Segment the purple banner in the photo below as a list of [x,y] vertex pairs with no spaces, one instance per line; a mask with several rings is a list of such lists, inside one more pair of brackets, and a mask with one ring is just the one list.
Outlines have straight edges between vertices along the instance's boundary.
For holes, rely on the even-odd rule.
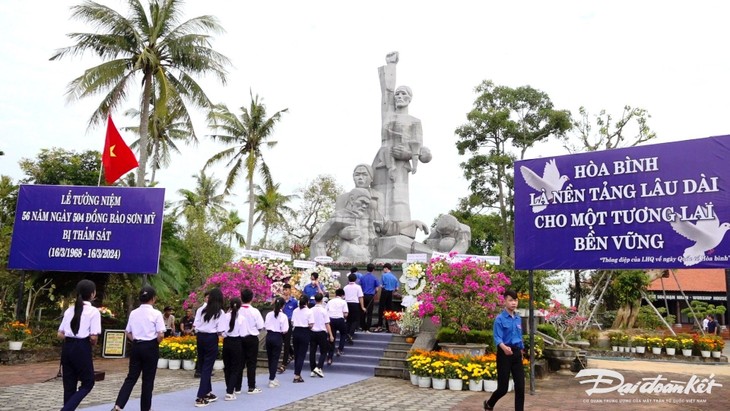
[[637,269],[662,268],[730,268],[730,235],[726,235],[730,225],[730,135],[708,138],[515,162],[515,265],[517,269]]
[[164,188],[139,188],[43,185],[20,185],[8,267],[13,269],[52,271],[105,272],[114,273],[157,273],[158,269],[164,202]]

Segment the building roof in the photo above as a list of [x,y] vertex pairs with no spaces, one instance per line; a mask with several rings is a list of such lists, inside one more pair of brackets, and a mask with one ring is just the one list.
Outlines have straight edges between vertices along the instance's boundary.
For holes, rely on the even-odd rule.
[[668,292],[679,292],[678,281],[683,291],[722,293],[726,293],[725,269],[678,269],[673,270],[677,278],[677,282],[668,269],[663,277],[654,281],[648,286],[648,291],[662,292],[662,279],[664,288]]

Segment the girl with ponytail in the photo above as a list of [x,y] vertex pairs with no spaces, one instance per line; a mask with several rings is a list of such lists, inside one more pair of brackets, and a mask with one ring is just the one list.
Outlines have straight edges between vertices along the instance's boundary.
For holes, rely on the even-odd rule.
[[91,301],[96,297],[96,286],[91,280],[81,280],[76,287],[76,300],[74,306],[68,308],[65,312],[57,334],[59,339],[64,341],[61,354],[64,394],[64,403],[62,411],[75,410],[92,389],[94,385],[94,372],[92,352],[92,346],[96,345],[101,329],[101,315],[97,308],[92,306]]
[[198,309],[194,326],[196,333],[198,356],[199,361],[201,361],[201,374],[199,386],[196,399],[194,405],[197,407],[204,407],[217,400],[217,396],[212,393],[211,375],[213,368],[213,364],[218,354],[218,337],[229,328],[229,324],[225,322],[226,317],[223,311],[223,296],[220,288],[213,288],[208,294],[207,303]]
[[312,313],[308,306],[309,300],[308,296],[303,294],[299,300],[299,308],[295,310],[292,316],[293,330],[293,339],[295,362],[295,368],[294,383],[303,383],[304,381],[301,376],[301,372],[310,342],[311,329],[314,323],[314,318]]
[[224,378],[226,386],[226,390],[225,401],[236,400],[235,390],[235,386],[240,377],[242,369],[242,350],[241,327],[240,319],[238,314],[241,307],[241,300],[238,298],[231,298],[229,305],[229,309],[225,316],[225,322],[228,326],[228,330],[223,333],[224,338],[223,340],[222,357],[224,364]]
[[282,312],[285,302],[284,298],[278,297],[274,301],[274,311],[267,313],[265,321],[265,327],[267,331],[265,345],[267,354],[269,374],[269,388],[274,388],[279,386],[279,382],[276,378],[277,367],[282,348],[284,336],[289,330],[289,326],[288,317]]

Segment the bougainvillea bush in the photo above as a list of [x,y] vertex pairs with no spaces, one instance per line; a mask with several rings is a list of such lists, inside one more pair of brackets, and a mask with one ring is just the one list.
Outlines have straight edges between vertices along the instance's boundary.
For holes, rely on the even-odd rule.
[[445,259],[436,258],[432,260],[427,269],[427,284],[424,290],[418,297],[420,302],[419,313],[420,317],[429,316],[434,323],[454,330],[458,342],[462,343],[466,341],[466,334],[471,330],[486,330],[493,319],[501,310],[505,286],[510,284],[510,280],[503,273],[494,271],[488,263],[470,259],[457,262],[450,262]]
[[263,303],[271,299],[272,295],[271,291],[272,281],[267,275],[267,267],[253,260],[243,260],[241,261],[227,264],[222,272],[213,273],[204,284],[191,293],[183,304],[183,308],[192,308],[201,305],[203,301],[205,291],[217,287],[221,288],[224,298],[229,299],[235,297],[240,297],[241,289],[250,288],[254,294],[253,304]]

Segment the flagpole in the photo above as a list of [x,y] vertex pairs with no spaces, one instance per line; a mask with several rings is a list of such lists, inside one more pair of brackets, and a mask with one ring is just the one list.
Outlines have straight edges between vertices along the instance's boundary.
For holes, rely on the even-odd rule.
[[100,161],[100,166],[98,179],[97,186],[100,186],[101,179],[102,175],[103,165],[103,161],[104,160]]

